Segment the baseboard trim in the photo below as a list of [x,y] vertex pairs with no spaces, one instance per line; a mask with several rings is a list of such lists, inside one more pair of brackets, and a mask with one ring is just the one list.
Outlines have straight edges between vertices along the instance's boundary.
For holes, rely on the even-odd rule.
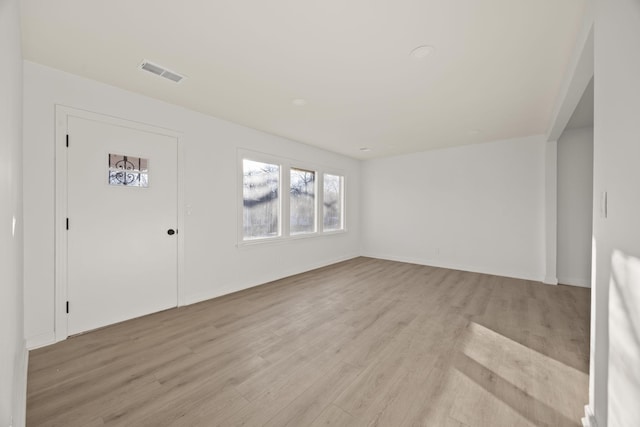
[[551,285],[558,285],[558,279],[555,277],[545,277],[543,281],[544,284]]
[[357,258],[361,255],[357,254],[350,254],[345,256],[330,259],[324,261],[311,263],[301,267],[290,269],[284,271],[281,278],[289,277],[295,275],[300,274],[335,264]]
[[583,427],[598,427],[597,424],[596,419],[589,405],[585,405],[584,409],[585,411],[585,417],[582,418],[582,423]]
[[574,286],[581,287],[589,288],[591,287],[590,282],[589,280],[581,278],[562,277],[558,277],[558,280],[559,284]]
[[191,295],[186,295],[184,299],[184,305],[190,305],[229,294],[262,285],[270,282],[310,271],[327,266],[359,257],[361,255],[355,254],[351,254],[345,256],[310,264],[293,269],[286,270],[263,278],[256,282],[255,281],[243,283],[230,283],[219,285],[214,289]]
[[23,343],[22,354],[17,357],[16,362],[16,367],[14,385],[15,389],[14,393],[15,399],[13,411],[13,420],[12,427],[23,427],[26,423],[26,403],[27,383],[28,363],[29,353],[26,347],[26,339]]
[[427,266],[441,268],[491,275],[539,282],[543,282],[542,276],[537,276],[511,271],[486,269],[478,266],[471,266],[460,264],[441,262],[434,260],[428,260],[414,258],[367,252],[363,252],[361,256],[366,257],[394,261]]

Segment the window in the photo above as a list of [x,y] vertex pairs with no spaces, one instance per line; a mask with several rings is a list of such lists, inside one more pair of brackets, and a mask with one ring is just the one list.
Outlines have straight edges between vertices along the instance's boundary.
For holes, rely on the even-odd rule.
[[246,240],[278,236],[280,232],[279,214],[280,210],[279,190],[280,182],[280,166],[272,164],[243,159],[243,238]]
[[343,177],[336,175],[324,174],[323,179],[323,185],[324,189],[323,194],[323,229],[327,231],[343,230],[343,222]]
[[148,188],[148,159],[118,154],[110,154],[108,156],[108,181],[109,185]]
[[329,172],[318,166],[257,152],[238,150],[238,182],[242,182],[242,189],[238,188],[238,242],[250,244],[267,241],[282,241],[291,238],[308,238],[326,233],[345,232],[345,177],[339,173]]
[[305,233],[312,233],[316,231],[316,203],[315,199],[316,179],[316,173],[313,171],[295,168],[290,168],[290,196],[289,200],[290,208],[290,221],[289,226],[291,235]]

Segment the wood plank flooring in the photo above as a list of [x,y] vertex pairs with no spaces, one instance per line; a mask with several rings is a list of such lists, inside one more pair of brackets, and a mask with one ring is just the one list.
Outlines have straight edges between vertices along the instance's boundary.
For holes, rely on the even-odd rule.
[[159,313],[100,329],[29,353],[27,426],[227,426],[295,426],[578,426],[584,404],[588,402],[589,289],[547,285],[521,280],[366,258],[359,258],[208,301]]

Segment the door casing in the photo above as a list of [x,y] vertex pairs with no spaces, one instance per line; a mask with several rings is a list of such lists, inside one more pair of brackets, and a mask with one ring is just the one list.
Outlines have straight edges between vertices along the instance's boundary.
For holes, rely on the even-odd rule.
[[142,131],[155,133],[176,138],[177,142],[177,207],[177,224],[179,232],[177,236],[177,302],[179,307],[185,304],[185,298],[183,286],[184,268],[184,192],[184,149],[182,141],[182,133],[177,131],[106,115],[61,105],[55,105],[55,212],[54,216],[55,232],[55,245],[54,252],[55,256],[54,313],[54,330],[55,342],[65,340],[68,336],[66,305],[68,298],[68,258],[67,253],[68,237],[66,227],[68,193],[67,188],[67,140],[68,118],[72,116],[92,120]]

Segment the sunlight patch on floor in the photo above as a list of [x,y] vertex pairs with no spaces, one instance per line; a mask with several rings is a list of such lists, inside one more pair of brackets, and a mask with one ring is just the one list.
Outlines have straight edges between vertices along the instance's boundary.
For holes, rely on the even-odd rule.
[[[576,369],[529,348],[475,322],[470,322],[462,339],[461,351],[456,355],[455,368],[464,378],[459,385],[460,395],[452,407],[451,416],[461,422],[471,425],[481,425],[485,422],[490,425],[492,419],[514,419],[514,425],[579,425],[580,413],[575,411],[568,402],[575,401],[575,395],[584,395],[584,401],[587,402],[588,375]],[[481,421],[477,417],[485,417]]]

